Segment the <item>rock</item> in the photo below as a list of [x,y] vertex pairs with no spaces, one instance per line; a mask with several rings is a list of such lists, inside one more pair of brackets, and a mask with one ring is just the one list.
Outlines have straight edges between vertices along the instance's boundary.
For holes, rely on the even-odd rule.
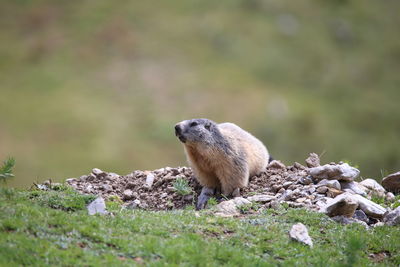
[[304,185],[308,185],[312,183],[313,181],[311,177],[312,176],[308,176],[304,177],[300,177],[299,181],[298,179],[299,183],[300,183]]
[[280,205],[279,201],[275,200],[272,200],[269,204],[270,208],[273,209],[277,209],[281,206]]
[[375,180],[370,178],[364,180],[360,182],[359,181],[359,185],[361,185],[370,190],[381,193],[385,193],[386,190]]
[[358,220],[358,219],[353,218],[349,218],[345,216],[334,216],[336,217],[332,217],[331,219],[339,223],[347,225],[348,224],[357,223],[362,225],[368,228],[368,226],[366,222]]
[[229,217],[236,216],[240,214],[236,204],[235,204],[234,200],[227,200],[229,201],[224,201],[220,203],[216,206],[217,210],[217,211],[215,214],[215,215],[223,217]]
[[69,178],[64,181],[69,184],[76,182],[78,180],[75,178]]
[[306,226],[301,223],[296,223],[298,224],[293,225],[289,233],[290,238],[297,241],[305,244],[311,247],[313,247],[313,243],[310,236],[309,235]]
[[358,219],[356,220],[362,221],[368,224],[369,223],[369,219],[367,215],[361,210],[356,210],[353,216],[354,219]]
[[[386,209],[379,205],[357,194],[353,194],[346,192],[334,198],[332,202],[328,202],[326,209],[338,202],[340,202],[344,199],[351,199],[353,203],[356,202],[361,210],[365,212],[365,214],[371,217],[376,218],[382,218],[387,211],[386,210]],[[344,214],[337,214],[340,215],[346,215]],[[350,214],[352,215],[347,217],[350,217],[354,214]]]
[[400,206],[398,207],[392,211],[385,215],[384,219],[383,217],[383,222],[387,225],[393,226],[398,225],[400,225]]
[[387,192],[385,196],[386,200],[389,202],[393,202],[395,199],[395,197],[393,193],[389,192]]
[[320,161],[319,156],[315,153],[310,153],[309,157],[305,160],[306,164],[309,168],[316,167],[320,166]]
[[285,191],[280,198],[284,200],[285,201],[291,200],[293,197],[293,191],[289,189]]
[[317,187],[324,186],[337,189],[337,190],[341,190],[341,186],[339,182],[340,181],[334,180],[330,180],[324,179],[320,181],[316,186]]
[[113,190],[112,186],[108,184],[104,184],[103,186],[102,184],[102,188],[105,192],[109,192]]
[[349,189],[353,191],[354,193],[362,196],[366,196],[367,195],[366,192],[367,191],[365,187],[354,181],[346,182],[347,181],[343,181],[341,182],[340,182],[342,189]]
[[277,160],[275,160],[271,161],[268,165],[267,168],[280,169],[285,169],[286,167],[283,163]]
[[148,189],[151,189],[152,186],[155,178],[154,174],[150,173],[148,173],[146,177],[145,187]]
[[303,170],[308,169],[306,167],[301,164],[297,162],[295,162],[293,166],[295,168],[299,170]]
[[133,198],[134,197],[133,192],[131,189],[126,189],[125,191],[124,189],[123,196],[123,200],[129,200]]
[[285,189],[286,189],[293,184],[291,183],[293,182],[287,182],[283,183],[282,187]]
[[333,188],[329,188],[328,186],[328,191],[326,192],[326,196],[329,197],[334,198],[339,195],[343,193],[343,191]]
[[394,173],[387,176],[382,179],[382,185],[386,190],[391,192],[396,193],[400,192],[400,171],[395,173]]
[[358,206],[358,204],[356,200],[351,196],[353,195],[344,195],[349,193],[345,193],[336,197],[330,201],[323,207],[321,211],[331,217],[337,216],[341,216],[352,217],[354,213]]
[[97,168],[93,168],[92,170],[92,174],[97,177],[105,177],[107,174],[101,170]]
[[104,199],[102,197],[98,197],[87,206],[88,213],[89,215],[100,214],[108,214],[107,210],[106,212],[106,207]]
[[360,172],[359,170],[355,168],[350,166],[346,163],[342,163],[344,164],[336,165],[332,165],[328,164],[321,166],[310,168],[307,170],[310,175],[315,179],[320,179],[318,180],[326,179],[331,180],[348,181],[352,181],[356,178],[357,178]]
[[[242,207],[240,206],[251,204],[251,202],[249,200],[242,197],[235,197],[233,200],[233,201],[237,207]],[[263,195],[258,195],[261,196],[265,196]]]
[[253,202],[263,202],[263,203],[271,201],[276,199],[276,197],[275,196],[267,195],[255,195],[253,196],[247,197],[247,200]]
[[328,187],[326,186],[321,186],[317,188],[316,191],[317,192],[321,194],[325,194],[328,190]]
[[126,208],[131,209],[135,209],[139,207],[141,203],[141,201],[137,199],[133,201],[126,206]]

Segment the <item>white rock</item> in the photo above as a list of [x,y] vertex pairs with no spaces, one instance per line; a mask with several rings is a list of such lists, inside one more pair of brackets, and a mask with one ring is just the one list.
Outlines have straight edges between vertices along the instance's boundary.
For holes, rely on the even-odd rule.
[[369,178],[364,180],[360,182],[359,183],[359,184],[365,187],[370,190],[378,192],[385,193],[386,191],[376,180]]
[[327,202],[327,204],[323,207],[321,211],[331,217],[337,216],[341,216],[352,217],[359,204],[358,203],[352,196],[351,194],[347,195],[344,195],[349,193],[344,193]]
[[234,197],[236,198],[230,200],[224,201],[220,203],[216,206],[217,211],[215,215],[223,217],[230,217],[239,215],[240,213],[238,208],[242,206],[247,204],[251,204],[252,203],[248,200],[244,198],[240,197]]
[[274,196],[268,195],[262,194],[264,195],[256,195],[247,197],[247,200],[253,202],[268,202],[273,200],[277,198]]
[[87,206],[88,213],[89,215],[100,214],[108,214],[107,210],[106,212],[106,207],[104,199],[102,197],[98,197]]
[[145,187],[150,188],[152,187],[155,177],[154,174],[150,173],[148,173],[146,177]]
[[239,207],[245,205],[250,204],[252,203],[248,200],[242,197],[235,197],[233,200],[236,206]]
[[281,169],[285,169],[286,167],[283,163],[277,160],[274,160],[270,162],[267,167],[268,168]]
[[125,189],[127,190],[124,190],[123,195],[123,199],[125,200],[129,200],[133,198],[134,197],[133,192],[133,191],[129,189]]
[[235,216],[240,214],[236,204],[235,204],[234,200],[228,200],[220,203],[216,206],[217,210],[217,211],[215,214],[215,215],[223,217],[230,217]]
[[354,193],[359,195],[366,196],[367,194],[367,189],[363,186],[358,183],[359,182],[352,181],[346,182],[348,181],[344,181],[340,182],[342,189],[349,189],[353,191]]
[[386,200],[390,202],[393,202],[395,199],[395,197],[393,193],[389,192],[387,192],[385,196]]
[[[358,205],[361,210],[365,212],[368,216],[376,218],[382,218],[385,214],[387,211],[386,209],[379,205],[357,194],[353,194],[346,192],[334,198],[332,203],[340,201],[345,198],[349,198],[355,201]],[[332,204],[329,201],[327,205],[328,205]]]
[[340,181],[334,180],[330,180],[324,179],[320,181],[316,186],[317,187],[324,186],[337,189],[337,190],[341,190],[341,186],[339,182]]
[[398,225],[400,225],[400,206],[398,207],[392,211],[385,215],[384,219],[383,217],[383,222],[387,225],[393,226]]
[[315,179],[341,180],[342,181],[352,181],[356,178],[357,178],[360,172],[359,170],[355,168],[350,166],[346,163],[342,163],[344,164],[336,165],[332,165],[328,164],[321,166],[310,168],[308,169],[308,173]]
[[298,224],[293,225],[289,233],[290,238],[292,238],[292,239],[305,244],[311,247],[313,247],[313,243],[310,236],[309,235],[306,226],[301,223],[296,223]]
[[92,171],[92,173],[96,176],[100,175],[104,173],[103,171],[97,168],[93,168]]

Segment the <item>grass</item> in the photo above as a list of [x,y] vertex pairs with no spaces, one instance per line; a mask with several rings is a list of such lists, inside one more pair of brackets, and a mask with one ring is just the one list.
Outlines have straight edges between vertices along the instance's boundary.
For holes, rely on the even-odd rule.
[[[182,266],[305,266],[375,266],[396,266],[400,264],[400,232],[398,228],[385,226],[367,230],[359,225],[343,226],[332,221],[324,215],[301,209],[290,209],[266,210],[262,214],[246,216],[239,218],[224,218],[214,217],[208,210],[197,213],[191,209],[165,212],[155,212],[122,209],[117,202],[108,203],[108,210],[113,214],[106,216],[88,216],[84,205],[92,198],[88,196],[80,196],[70,190],[56,191],[20,191],[12,189],[0,189],[0,266],[22,265],[37,266],[51,265],[62,266],[91,266],[108,265],[129,266],[137,264],[145,264],[149,266],[177,265]],[[313,249],[288,239],[288,232],[291,226],[299,221],[307,226],[314,243]],[[378,263],[374,262],[371,255],[377,255],[384,252],[386,256]]]

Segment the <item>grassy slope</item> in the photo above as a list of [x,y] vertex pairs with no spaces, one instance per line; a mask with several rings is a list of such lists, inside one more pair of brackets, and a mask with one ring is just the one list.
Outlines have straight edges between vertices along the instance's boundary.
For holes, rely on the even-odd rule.
[[[167,264],[183,266],[212,266],[229,265],[250,266],[289,265],[304,266],[375,265],[367,256],[371,253],[385,252],[391,255],[378,264],[382,266],[397,266],[400,262],[400,232],[398,227],[379,227],[368,231],[357,225],[343,226],[333,222],[323,215],[300,209],[289,209],[269,210],[259,215],[253,215],[240,218],[220,218],[212,216],[206,211],[200,213],[200,217],[196,217],[193,210],[161,212],[149,212],[137,210],[121,210],[117,203],[107,203],[114,216],[88,216],[84,205],[93,198],[78,195],[69,190],[45,192],[37,191],[19,191],[8,189],[1,189],[0,196],[0,266],[27,265],[32,266],[55,265],[67,266],[130,265],[141,262],[153,266],[159,266]],[[307,226],[315,244],[313,249],[289,240],[288,231],[295,222],[301,222]]]
[[[379,179],[381,169],[396,171],[400,166],[397,148],[400,144],[398,139],[400,110],[398,106],[400,57],[398,27],[400,22],[398,1],[274,1],[255,0],[193,1],[126,1],[116,4],[112,1],[41,1],[2,1],[0,11],[0,148],[0,159],[12,154],[18,161],[17,176],[41,180],[51,177],[55,180],[87,173],[93,166],[124,174],[136,169],[154,169],[164,166],[180,165],[185,161],[181,148],[173,134],[172,124],[180,120],[191,117],[209,117],[219,121],[234,121],[261,138],[276,157],[286,162],[302,161],[310,151],[324,152],[324,161],[348,159],[360,166],[363,175]],[[16,180],[11,185],[30,185],[32,180]]]

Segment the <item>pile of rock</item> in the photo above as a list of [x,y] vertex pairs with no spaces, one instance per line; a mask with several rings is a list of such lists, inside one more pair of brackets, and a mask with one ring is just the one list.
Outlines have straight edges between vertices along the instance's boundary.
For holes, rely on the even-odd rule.
[[[223,216],[234,216],[240,214],[241,206],[253,203],[258,203],[258,209],[273,208],[283,205],[291,207],[302,207],[325,213],[337,221],[344,223],[354,222],[371,225],[383,222],[390,224],[400,223],[397,215],[400,211],[393,212],[371,201],[372,197],[377,197],[389,203],[395,200],[394,192],[398,192],[400,185],[400,173],[390,175],[383,180],[382,185],[372,179],[366,179],[360,182],[355,181],[360,172],[346,163],[332,163],[321,166],[319,156],[313,152],[306,160],[306,166],[296,163],[289,167],[278,161],[272,161],[262,174],[250,178],[249,186],[241,191],[242,197],[224,201],[217,205],[216,214]],[[120,176],[114,173],[107,173],[95,168],[91,174],[82,176],[78,179],[72,178],[65,181],[77,190],[83,193],[100,195],[106,199],[117,198],[124,202],[127,207],[155,210],[162,210],[182,208],[195,202],[201,189],[190,168],[185,167],[173,168],[168,167],[152,171],[136,171],[125,176]],[[183,194],[175,187],[177,179],[185,180],[189,189],[187,193]]]

